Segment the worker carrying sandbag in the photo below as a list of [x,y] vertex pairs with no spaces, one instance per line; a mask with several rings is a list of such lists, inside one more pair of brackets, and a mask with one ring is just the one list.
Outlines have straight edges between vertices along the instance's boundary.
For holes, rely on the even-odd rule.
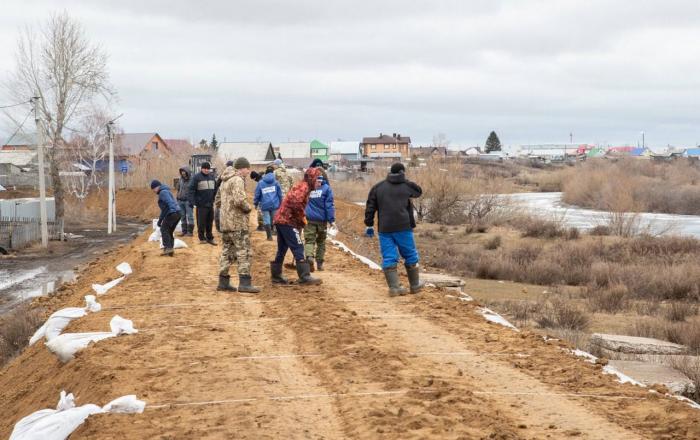
[[410,285],[410,293],[416,294],[423,288],[419,280],[419,257],[412,230],[416,226],[411,198],[416,198],[422,196],[422,190],[420,186],[406,178],[404,165],[400,163],[394,163],[391,167],[387,178],[371,188],[366,204],[365,214],[366,236],[374,237],[374,218],[376,212],[378,218],[379,240],[382,257],[382,266],[389,289],[390,296],[404,295],[408,292],[400,283],[397,267],[399,260],[399,254],[403,258]]
[[226,168],[221,176],[221,183],[218,197],[220,201],[221,219],[221,229],[223,248],[219,264],[219,284],[217,290],[235,292],[236,288],[230,284],[229,268],[235,262],[237,266],[239,281],[238,292],[257,293],[261,290],[252,284],[250,267],[252,254],[249,227],[249,213],[253,210],[245,190],[244,180],[250,173],[250,162],[244,157],[240,157],[230,166]]
[[159,181],[155,179],[151,181],[150,187],[158,196],[158,205],[160,209],[160,215],[157,224],[161,232],[163,244],[163,256],[174,256],[174,232],[177,225],[181,218],[180,208],[175,198],[167,185],[163,184]]

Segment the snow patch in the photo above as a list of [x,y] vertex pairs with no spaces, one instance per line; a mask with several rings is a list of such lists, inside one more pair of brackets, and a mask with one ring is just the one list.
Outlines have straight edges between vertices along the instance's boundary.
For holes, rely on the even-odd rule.
[[367,265],[372,269],[377,270],[381,270],[381,266],[380,266],[369,258],[357,254],[350,249],[343,243],[337,240],[331,240],[332,244],[340,249],[345,252],[349,253],[355,258]]
[[[603,367],[603,371],[605,374],[614,375],[617,377],[618,382],[623,384],[628,383],[645,388],[647,387],[644,384],[628,376],[611,366],[612,365],[607,365]],[[579,349],[573,350],[564,350],[570,352],[576,356],[584,358],[587,362],[595,364],[598,359],[597,357],[589,353]]]
[[520,331],[513,325],[499,314],[485,307],[477,308],[478,313],[480,313],[487,321],[491,322],[510,328],[515,331]]
[[29,280],[45,272],[46,272],[46,267],[41,267],[23,272],[16,276],[7,276],[7,279],[5,280],[6,276],[2,276],[3,280],[0,280],[0,290],[3,290],[21,283],[25,281]]

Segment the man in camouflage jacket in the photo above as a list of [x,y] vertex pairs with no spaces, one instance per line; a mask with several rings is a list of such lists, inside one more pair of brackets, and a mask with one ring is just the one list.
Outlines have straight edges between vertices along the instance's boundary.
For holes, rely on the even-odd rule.
[[274,162],[274,168],[275,166],[274,174],[277,181],[280,185],[282,192],[283,198],[287,193],[292,187],[293,183],[293,179],[288,173],[284,164],[281,159],[276,159]]
[[217,290],[224,291],[236,291],[236,288],[231,285],[229,271],[231,265],[236,261],[239,279],[238,292],[257,293],[261,290],[251,284],[251,274],[250,267],[252,254],[250,241],[249,224],[249,214],[253,208],[248,200],[243,179],[250,174],[250,164],[246,158],[240,157],[234,162],[233,167],[227,167],[221,177],[221,184],[217,196],[217,204],[222,212],[220,217],[223,247],[219,265],[219,284]]

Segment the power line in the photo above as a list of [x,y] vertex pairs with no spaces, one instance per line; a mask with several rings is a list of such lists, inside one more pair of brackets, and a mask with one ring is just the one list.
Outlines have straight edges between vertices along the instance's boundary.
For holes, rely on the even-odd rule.
[[6,145],[9,144],[10,144],[11,140],[16,136],[23,127],[30,115],[32,114],[33,110],[30,110],[29,112],[17,129],[8,139],[5,143]]
[[31,102],[29,101],[24,101],[26,102],[21,102],[16,104],[6,105],[0,106],[0,109],[3,109],[15,107],[23,105],[28,104]]

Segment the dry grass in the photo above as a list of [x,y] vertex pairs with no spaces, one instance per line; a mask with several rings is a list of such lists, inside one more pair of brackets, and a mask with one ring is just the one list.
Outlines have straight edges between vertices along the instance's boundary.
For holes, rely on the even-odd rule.
[[629,292],[626,286],[621,284],[615,284],[606,287],[594,286],[586,288],[584,295],[587,301],[589,310],[593,312],[604,312],[614,314],[629,309]]
[[589,316],[582,310],[570,303],[558,298],[553,298],[543,304],[536,322],[540,328],[555,329],[563,329],[575,331],[583,331],[587,330],[590,323]]
[[37,328],[42,324],[40,311],[36,309],[32,309],[28,304],[22,304],[7,314],[0,318],[0,366],[4,365],[21,351],[28,343],[29,339]]
[[563,200],[567,203],[616,213],[627,212],[658,212],[682,214],[700,214],[700,168],[697,163],[681,160],[671,163],[658,163],[637,159],[624,159],[614,162],[603,160],[591,160],[576,167],[573,172],[569,170],[560,171],[564,195]]
[[686,322],[671,322],[658,318],[650,318],[641,318],[634,322],[627,330],[627,334],[636,336],[649,337],[668,341],[686,346],[695,354],[700,353],[700,322],[696,321]]

